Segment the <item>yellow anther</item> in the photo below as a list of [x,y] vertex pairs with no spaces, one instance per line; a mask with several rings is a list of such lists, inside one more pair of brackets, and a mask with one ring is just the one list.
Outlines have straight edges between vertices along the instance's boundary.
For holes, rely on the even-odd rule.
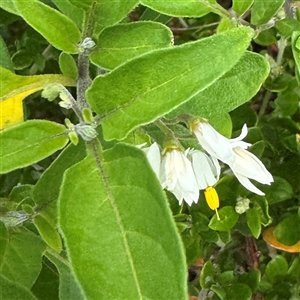
[[207,187],[204,191],[205,196],[206,200],[207,203],[210,208],[211,209],[216,211],[217,219],[220,220],[220,218],[217,209],[219,206],[219,198],[217,193],[215,189],[216,188],[211,187]]

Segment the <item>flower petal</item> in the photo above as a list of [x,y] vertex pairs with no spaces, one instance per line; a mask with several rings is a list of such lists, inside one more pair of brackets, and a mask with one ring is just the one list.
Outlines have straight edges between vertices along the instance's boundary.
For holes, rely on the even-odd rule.
[[262,163],[255,155],[248,151],[239,147],[233,149],[233,150],[236,154],[236,159],[234,163],[231,167],[231,168],[234,172],[255,180],[263,184],[269,184],[274,181],[272,176]]
[[213,186],[217,181],[219,177],[216,178],[215,174],[219,172],[218,171],[213,163],[207,155],[200,151],[191,151],[192,159],[192,164],[195,175],[197,180],[199,190],[204,189],[205,189],[209,186]]
[[158,178],[159,178],[159,173],[160,169],[161,159],[160,151],[159,147],[157,143],[154,143],[148,148],[143,149],[146,154],[146,155],[151,166]]
[[193,131],[197,138],[200,144],[203,148],[206,151],[212,156],[217,158],[227,164],[232,164],[234,161],[234,154],[230,143],[228,139],[220,134],[209,124],[205,122],[200,122],[194,127]]
[[248,178],[240,174],[234,172],[234,169],[233,171],[236,177],[243,186],[250,191],[256,194],[263,196],[265,195],[264,193],[252,184]]

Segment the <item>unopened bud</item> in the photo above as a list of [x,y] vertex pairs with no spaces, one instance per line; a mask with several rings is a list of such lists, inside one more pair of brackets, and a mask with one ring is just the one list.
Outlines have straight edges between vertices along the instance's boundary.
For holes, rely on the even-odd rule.
[[97,132],[92,125],[88,124],[79,124],[75,125],[75,132],[81,136],[85,141],[90,141],[97,137]]

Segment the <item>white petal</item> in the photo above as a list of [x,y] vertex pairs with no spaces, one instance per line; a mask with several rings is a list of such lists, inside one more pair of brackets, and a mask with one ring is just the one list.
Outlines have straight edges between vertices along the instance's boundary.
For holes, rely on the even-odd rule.
[[247,136],[248,130],[246,124],[244,124],[242,130],[242,131],[239,137],[235,138],[229,140],[232,148],[239,147],[246,149],[252,145],[241,140],[243,139]]
[[231,167],[231,168],[234,172],[255,180],[263,184],[269,184],[274,181],[272,176],[267,170],[261,161],[253,154],[248,151],[238,147],[233,149],[236,154],[236,159],[234,163]]
[[235,175],[239,181],[244,187],[250,191],[259,195],[264,196],[265,194],[260,190],[252,184],[248,178],[242,175],[238,174],[234,172]]
[[232,150],[232,147],[228,139],[218,133],[212,126],[205,122],[199,122],[195,127],[193,131],[197,138],[200,144],[203,148],[206,151],[212,156],[217,158],[227,164],[232,164],[234,160],[234,154]]
[[198,188],[201,189],[205,189],[209,186],[213,186],[217,181],[219,179],[214,176],[218,172],[210,159],[207,155],[200,151],[193,151],[192,154],[192,164],[193,168],[198,184]]
[[160,151],[159,147],[157,143],[154,143],[148,148],[143,149],[145,152],[149,162],[157,177],[159,177],[160,166],[161,162],[161,158]]

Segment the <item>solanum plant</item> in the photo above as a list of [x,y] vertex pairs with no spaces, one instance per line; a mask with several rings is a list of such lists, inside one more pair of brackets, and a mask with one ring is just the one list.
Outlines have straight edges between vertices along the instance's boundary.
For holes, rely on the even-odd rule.
[[217,0],[62,0],[1,1],[0,75],[0,170],[1,174],[0,249],[0,294],[3,300],[23,299],[51,300],[99,299],[216,299],[300,299],[300,293],[300,124],[300,1],[233,0],[230,7]]

